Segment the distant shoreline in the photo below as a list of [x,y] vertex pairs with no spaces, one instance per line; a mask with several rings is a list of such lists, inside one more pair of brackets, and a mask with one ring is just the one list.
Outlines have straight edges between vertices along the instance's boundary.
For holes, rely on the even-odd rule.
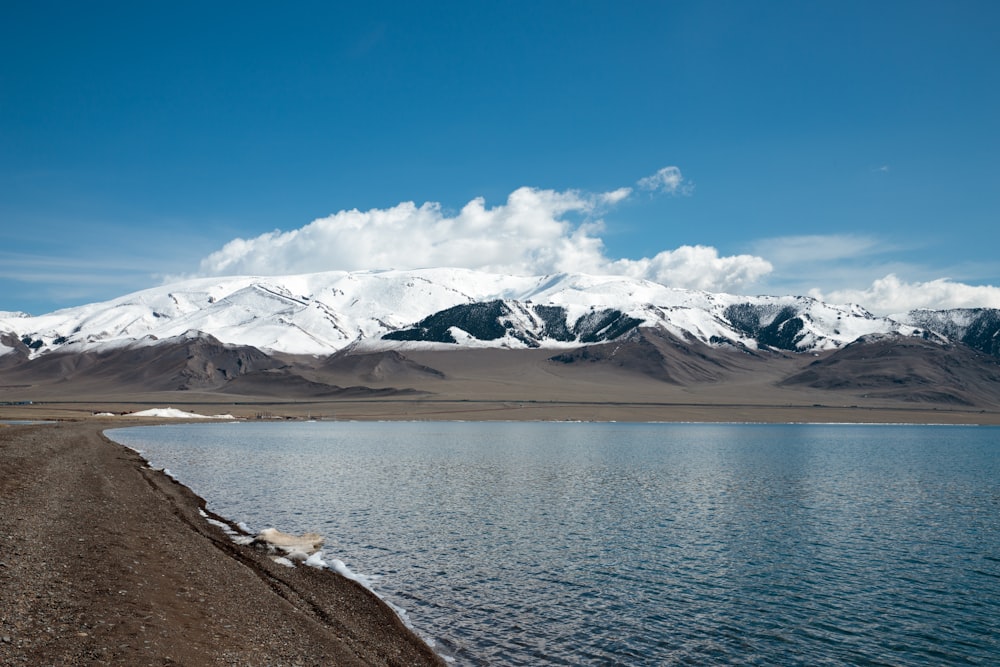
[[898,424],[937,424],[1000,425],[1000,412],[974,408],[953,408],[895,405],[886,406],[826,405],[784,405],[650,401],[499,400],[481,399],[458,400],[443,398],[355,400],[251,401],[225,401],[209,396],[190,397],[176,394],[145,397],[140,400],[55,400],[0,406],[0,419],[72,420],[91,419],[95,414],[112,413],[119,416],[109,418],[116,425],[149,423],[157,418],[131,417],[127,414],[153,407],[182,407],[186,411],[205,415],[230,414],[240,419],[259,420],[301,419],[338,420],[542,421],[605,421],[666,423]]

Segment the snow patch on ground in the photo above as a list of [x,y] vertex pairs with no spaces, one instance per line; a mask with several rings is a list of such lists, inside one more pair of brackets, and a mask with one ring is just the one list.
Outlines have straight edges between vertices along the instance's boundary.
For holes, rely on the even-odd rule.
[[173,418],[184,419],[236,419],[233,415],[229,414],[215,415],[203,415],[195,413],[187,412],[177,409],[176,408],[154,408],[127,414],[123,416],[134,417]]
[[301,561],[313,567],[325,567],[325,564],[319,565],[314,558],[318,558],[318,562],[322,564],[322,554],[320,550],[324,543],[324,539],[318,533],[305,533],[301,535],[296,535],[285,533],[274,528],[266,528],[258,533],[252,541],[254,544],[261,545],[273,552],[283,554],[285,558],[291,561]]

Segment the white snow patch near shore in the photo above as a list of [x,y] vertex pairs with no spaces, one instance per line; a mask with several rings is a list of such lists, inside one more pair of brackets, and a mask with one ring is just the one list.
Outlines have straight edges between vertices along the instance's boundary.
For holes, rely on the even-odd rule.
[[325,567],[320,550],[325,540],[318,533],[305,533],[301,535],[295,535],[283,532],[273,528],[266,528],[258,533],[253,539],[251,543],[264,546],[271,551],[283,554],[284,558],[292,562],[302,562],[313,567]]
[[224,522],[211,518],[204,510],[199,509],[200,516],[206,520],[209,524],[219,528],[236,544],[245,545],[252,544],[253,538],[248,535],[240,533]]
[[306,566],[322,569],[328,568],[328,564],[323,558],[323,551],[317,551],[308,557],[305,562]]
[[[361,575],[354,572],[341,560],[336,558],[325,561],[323,551],[318,551],[307,560],[306,565],[322,569],[329,569],[348,579],[353,580],[371,592],[393,610],[407,628],[417,633],[424,642],[432,649],[436,649],[436,643],[433,638],[419,632],[413,625],[406,609],[385,598],[374,586],[381,575]],[[446,656],[445,661],[450,661]]]
[[225,419],[232,420],[236,418],[231,414],[211,415],[211,416],[188,412],[173,408],[154,408],[127,414],[123,416],[136,417],[173,418],[184,419]]

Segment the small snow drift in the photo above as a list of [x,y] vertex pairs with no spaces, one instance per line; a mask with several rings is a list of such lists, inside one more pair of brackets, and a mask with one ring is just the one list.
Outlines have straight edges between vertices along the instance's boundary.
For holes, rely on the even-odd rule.
[[184,419],[236,419],[233,415],[229,414],[219,415],[204,415],[183,411],[173,408],[154,408],[132,413],[129,413],[123,416],[136,417],[173,418]]
[[258,533],[251,544],[267,547],[270,551],[282,551],[288,559],[304,561],[320,550],[324,543],[324,539],[319,534],[310,532],[299,535],[285,533],[274,528],[266,528]]

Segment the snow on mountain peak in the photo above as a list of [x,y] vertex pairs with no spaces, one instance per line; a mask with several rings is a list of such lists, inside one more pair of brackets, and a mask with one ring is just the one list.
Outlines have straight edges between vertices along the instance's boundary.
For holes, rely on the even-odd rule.
[[[127,344],[152,336],[160,340],[202,331],[224,343],[254,346],[263,350],[327,356],[350,345],[381,347],[427,343],[433,339],[413,327],[438,313],[449,312],[468,326],[450,325],[443,319],[433,322],[434,331],[452,331],[448,345],[561,347],[583,344],[598,335],[619,335],[623,326],[658,326],[679,337],[692,337],[713,345],[725,342],[753,347],[760,345],[795,350],[838,348],[864,334],[893,332],[912,336],[917,327],[874,316],[859,308],[829,305],[807,297],[750,297],[677,289],[643,280],[622,277],[564,273],[545,276],[515,276],[462,269],[436,268],[419,270],[339,271],[276,277],[199,278],[145,290],[106,301],[32,317],[17,313],[0,313],[0,332],[13,332],[35,356],[70,344],[74,350]],[[457,307],[494,302],[505,304],[488,313],[506,333],[493,338],[476,336],[469,312],[448,311]],[[605,322],[604,334],[591,332],[593,322]]]

